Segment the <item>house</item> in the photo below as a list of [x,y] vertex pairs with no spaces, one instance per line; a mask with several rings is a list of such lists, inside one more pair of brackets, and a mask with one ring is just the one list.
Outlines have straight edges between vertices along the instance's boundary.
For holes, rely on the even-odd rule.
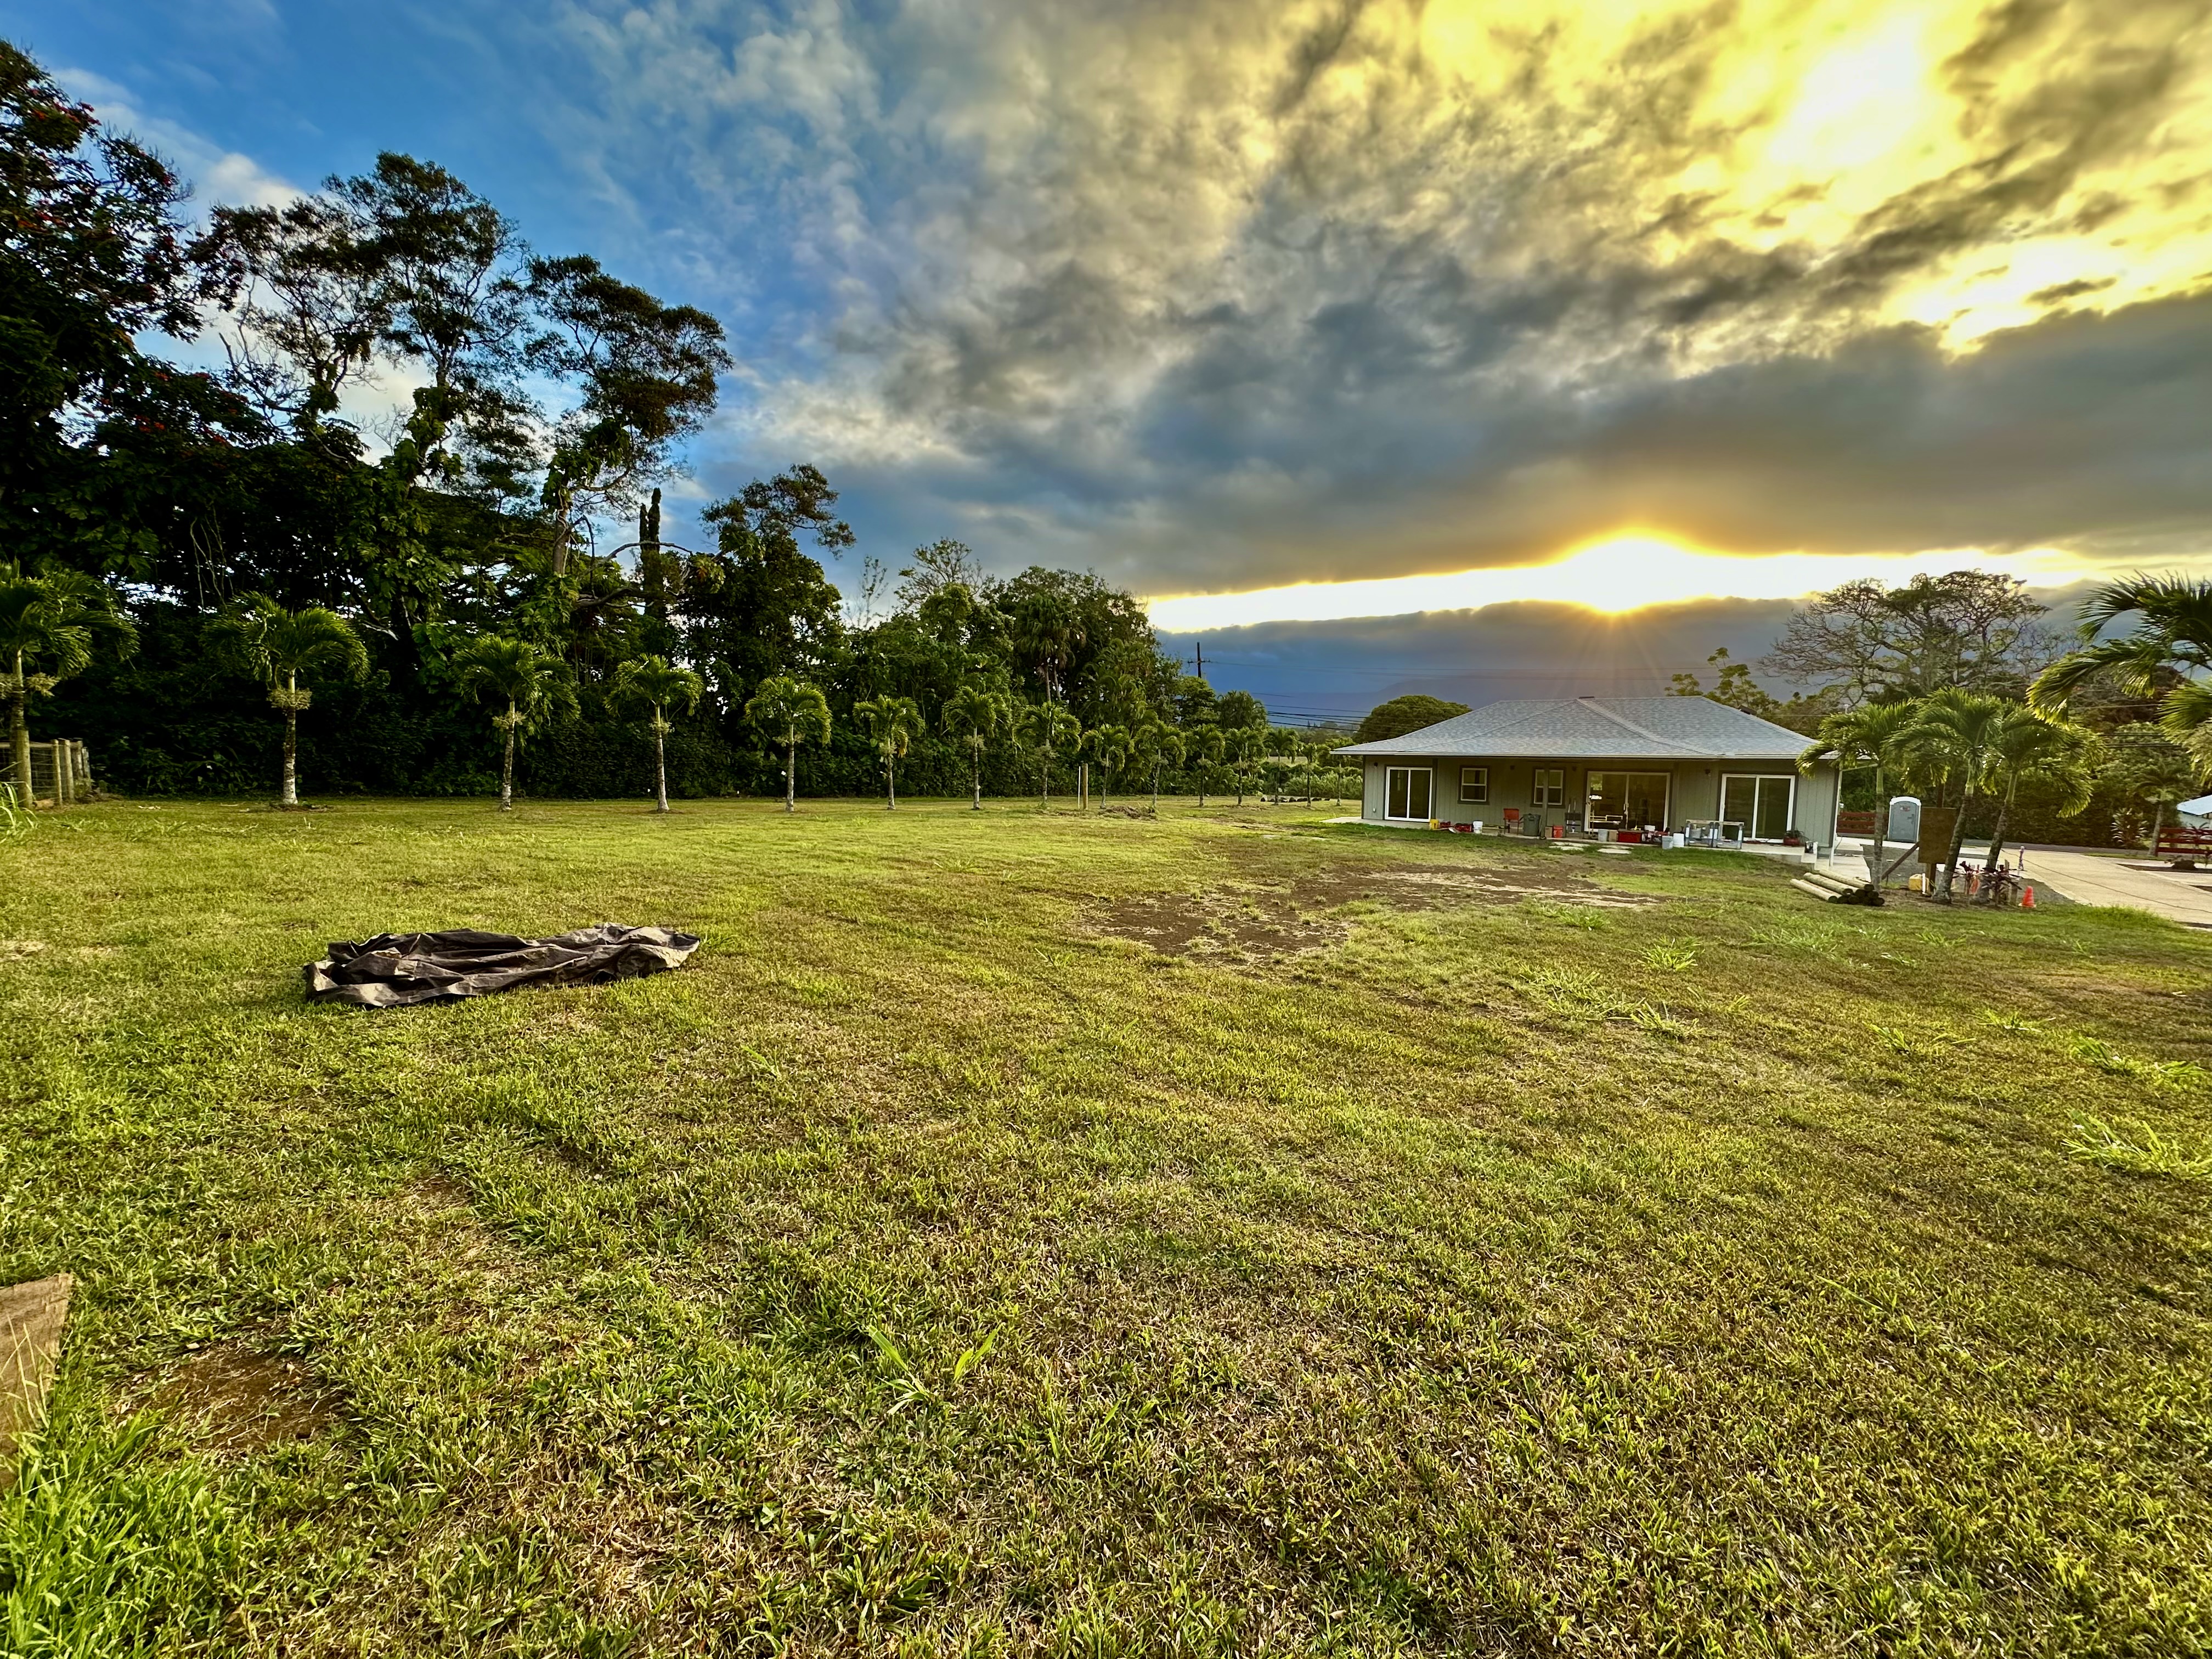
[[1339,749],[1340,760],[1359,760],[1364,775],[1362,817],[1373,822],[1476,821],[1522,833],[1679,830],[1697,820],[1739,823],[1747,839],[1780,842],[1794,831],[1806,841],[1832,842],[1839,801],[1838,775],[1832,763],[1801,774],[1796,763],[1808,740],[1797,732],[1702,696],[1656,696],[1500,701],[1402,736]]

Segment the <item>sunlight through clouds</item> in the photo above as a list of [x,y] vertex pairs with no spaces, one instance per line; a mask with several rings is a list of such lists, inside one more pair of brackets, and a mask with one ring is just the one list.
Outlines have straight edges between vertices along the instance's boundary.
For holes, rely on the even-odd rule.
[[1154,599],[1147,607],[1155,626],[1170,633],[1187,634],[1274,623],[1322,621],[1470,610],[1516,602],[1563,603],[1607,614],[1710,599],[1791,599],[1869,575],[1895,584],[1915,575],[1973,568],[2015,575],[2037,586],[2062,586],[2089,574],[2081,561],[2057,548],[1996,556],[1977,550],[1879,556],[1791,553],[1747,557],[1706,552],[1656,536],[1629,534],[1585,545],[1550,563],[1389,579],[1304,584],[1243,592]]

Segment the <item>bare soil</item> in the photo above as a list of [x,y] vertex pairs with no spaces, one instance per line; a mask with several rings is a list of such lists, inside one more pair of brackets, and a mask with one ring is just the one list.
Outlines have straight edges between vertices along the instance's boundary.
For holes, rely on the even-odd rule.
[[238,1347],[222,1347],[197,1355],[178,1368],[152,1392],[151,1403],[189,1425],[195,1438],[217,1452],[246,1452],[310,1438],[339,1419],[336,1394],[296,1361]]
[[1139,940],[1166,954],[1215,954],[1239,957],[1273,957],[1328,948],[1345,938],[1349,921],[1334,914],[1356,903],[1378,904],[1397,910],[1423,910],[1463,904],[1510,904],[1531,898],[1601,908],[1641,908],[1660,901],[1602,887],[1577,872],[1538,867],[1498,870],[1451,864],[1333,869],[1304,874],[1279,884],[1228,884],[1193,892],[1156,892],[1117,901],[1091,922],[1095,932]]

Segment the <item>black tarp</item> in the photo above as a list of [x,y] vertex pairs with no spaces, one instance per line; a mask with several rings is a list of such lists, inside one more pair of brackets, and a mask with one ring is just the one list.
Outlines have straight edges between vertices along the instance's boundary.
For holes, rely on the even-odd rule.
[[521,987],[600,984],[679,968],[702,941],[699,937],[660,927],[601,924],[547,938],[534,939],[466,929],[377,936],[359,943],[339,941],[330,944],[328,957],[303,968],[310,1000],[347,1001],[370,1007],[389,1007],[483,995]]

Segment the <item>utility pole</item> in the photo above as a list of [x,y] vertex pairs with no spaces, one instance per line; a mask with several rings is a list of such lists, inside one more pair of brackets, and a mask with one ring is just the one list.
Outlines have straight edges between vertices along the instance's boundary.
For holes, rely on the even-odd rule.
[[1203,663],[1203,648],[1202,639],[1195,641],[1196,659],[1196,678],[1205,679]]

